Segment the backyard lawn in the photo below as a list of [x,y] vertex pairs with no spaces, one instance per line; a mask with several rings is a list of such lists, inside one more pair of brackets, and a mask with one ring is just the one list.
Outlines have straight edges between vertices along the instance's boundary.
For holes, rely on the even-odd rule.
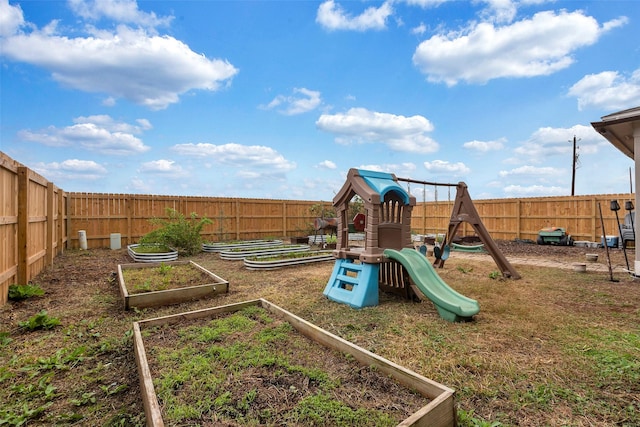
[[[145,420],[132,344],[131,330],[133,321],[260,298],[264,298],[322,328],[402,366],[455,390],[459,426],[639,426],[640,420],[640,281],[618,272],[612,282],[608,273],[584,272],[515,264],[522,280],[502,280],[492,259],[462,257],[453,252],[440,275],[453,289],[480,302],[481,311],[471,323],[451,323],[441,320],[431,302],[412,302],[381,293],[379,306],[357,310],[327,300],[322,294],[334,263],[329,262],[270,271],[249,271],[241,261],[223,261],[214,253],[202,253],[190,259],[229,282],[229,293],[202,300],[166,307],[125,311],[117,286],[117,265],[132,262],[124,250],[68,250],[32,282],[44,289],[44,295],[10,302],[0,309],[0,425],[144,425]],[[584,262],[585,249],[506,244],[501,245],[507,256]],[[215,417],[206,408],[188,424],[213,425]],[[625,263],[620,250],[611,251],[615,266]],[[603,249],[586,250],[600,254],[598,263],[607,262]]]

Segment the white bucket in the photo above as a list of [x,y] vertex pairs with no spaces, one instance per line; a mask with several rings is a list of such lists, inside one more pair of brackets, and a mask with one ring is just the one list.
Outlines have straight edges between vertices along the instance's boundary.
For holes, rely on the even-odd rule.
[[121,249],[121,234],[119,233],[111,233],[110,236],[110,249],[113,250],[117,250]]
[[85,250],[87,250],[87,242],[86,231],[84,230],[79,230],[78,232],[78,236],[80,249]]

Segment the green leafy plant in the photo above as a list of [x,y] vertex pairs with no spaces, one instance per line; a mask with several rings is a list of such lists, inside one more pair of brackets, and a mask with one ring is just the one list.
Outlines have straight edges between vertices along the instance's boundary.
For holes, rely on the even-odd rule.
[[12,342],[12,338],[11,340],[10,335],[8,332],[0,332],[0,348],[6,346]]
[[43,310],[37,314],[33,316],[26,321],[22,322],[18,322],[20,327],[27,330],[32,331],[39,329],[51,329],[61,324],[58,318],[48,316],[47,311]]
[[163,261],[158,268],[158,272],[163,275],[167,275],[168,274],[172,271],[173,267],[173,266],[165,264]]
[[501,273],[498,271],[491,271],[493,272],[489,273],[489,278],[495,280],[501,277]]
[[29,298],[35,296],[40,296],[44,295],[44,290],[38,285],[27,284],[25,285],[18,285],[14,284],[9,286],[8,297],[11,300],[21,300]]
[[140,240],[140,244],[163,244],[175,248],[180,254],[188,256],[198,253],[202,250],[202,239],[200,232],[205,225],[213,223],[211,220],[205,217],[198,219],[197,213],[191,213],[189,218],[172,208],[166,208],[168,219],[155,218],[150,220],[151,223],[160,227],[144,235]]

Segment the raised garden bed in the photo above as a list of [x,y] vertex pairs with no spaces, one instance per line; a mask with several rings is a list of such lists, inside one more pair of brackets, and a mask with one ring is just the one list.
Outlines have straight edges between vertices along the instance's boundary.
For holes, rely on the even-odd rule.
[[207,243],[203,243],[202,248],[204,252],[218,252],[240,248],[253,248],[266,247],[279,246],[283,244],[282,240],[268,240],[261,239],[257,240],[251,240],[241,241],[225,242]]
[[241,260],[250,256],[261,256],[283,254],[297,252],[310,251],[310,245],[280,245],[280,246],[249,248],[239,248],[222,251],[220,253],[220,258],[224,260]]
[[203,298],[221,293],[228,293],[229,282],[212,273],[192,261],[173,261],[175,262],[138,264],[124,264],[118,265],[118,276],[120,292],[123,298],[125,309],[129,309],[133,307],[141,308],[168,305]]
[[261,299],[141,321],[133,323],[134,349],[145,413],[148,426],[179,425],[321,425],[325,426],[346,425],[344,418],[351,420],[351,425],[443,426],[455,426],[454,391],[448,388],[340,338],[265,300]]
[[164,245],[154,244],[133,244],[127,246],[127,250],[130,257],[137,262],[164,262],[177,260],[178,256],[178,252],[174,249]]
[[250,270],[268,270],[281,268],[285,267],[305,264],[318,262],[331,261],[335,260],[332,251],[304,251],[302,252],[296,252],[277,255],[253,256],[244,258],[244,266]]

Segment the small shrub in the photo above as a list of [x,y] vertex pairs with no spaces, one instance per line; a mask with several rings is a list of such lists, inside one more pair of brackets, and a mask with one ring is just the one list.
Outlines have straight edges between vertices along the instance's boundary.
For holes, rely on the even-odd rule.
[[199,253],[202,249],[202,239],[200,232],[205,225],[213,223],[206,217],[198,219],[197,214],[193,213],[188,218],[183,214],[171,208],[167,208],[168,219],[155,218],[149,221],[154,225],[158,225],[161,227],[144,235],[140,240],[140,244],[148,244],[153,243],[166,245],[175,248],[182,255],[190,256]]
[[9,286],[8,297],[11,300],[21,300],[29,298],[35,296],[40,296],[44,295],[44,290],[38,285],[33,285],[29,284],[23,285],[16,285],[14,284]]

